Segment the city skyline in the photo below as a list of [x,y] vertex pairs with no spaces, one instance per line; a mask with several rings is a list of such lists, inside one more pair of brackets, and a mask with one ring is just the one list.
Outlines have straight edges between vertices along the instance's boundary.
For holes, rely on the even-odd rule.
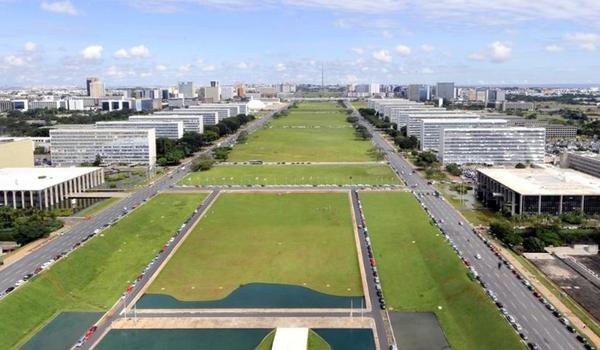
[[321,66],[325,65],[325,82],[329,84],[364,83],[401,83],[453,81],[460,85],[585,84],[599,83],[598,70],[599,28],[592,20],[600,15],[600,4],[589,0],[527,3],[513,1],[499,5],[476,0],[456,1],[444,0],[432,5],[389,0],[375,3],[359,0],[347,1],[341,4],[323,0],[247,1],[232,0],[108,1],[104,2],[0,0],[0,10],[11,15],[0,24],[2,40],[0,47],[0,86],[79,86],[83,76],[98,76],[109,86],[141,85],[173,85],[179,80],[202,82],[217,80],[227,83],[238,81],[271,83],[285,81],[321,84]]

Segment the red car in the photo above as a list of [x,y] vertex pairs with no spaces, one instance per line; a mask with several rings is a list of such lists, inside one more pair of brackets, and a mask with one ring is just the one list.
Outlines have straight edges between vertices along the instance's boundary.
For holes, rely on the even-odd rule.
[[94,334],[97,329],[97,326],[93,325],[95,326],[90,327],[85,334],[85,338],[89,338],[90,337]]

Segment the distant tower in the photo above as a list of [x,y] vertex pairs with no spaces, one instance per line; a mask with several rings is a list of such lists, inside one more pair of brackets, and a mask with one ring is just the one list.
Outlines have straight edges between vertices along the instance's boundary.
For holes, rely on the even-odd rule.
[[322,63],[321,80],[321,89],[322,91],[326,90],[324,88],[324,64]]

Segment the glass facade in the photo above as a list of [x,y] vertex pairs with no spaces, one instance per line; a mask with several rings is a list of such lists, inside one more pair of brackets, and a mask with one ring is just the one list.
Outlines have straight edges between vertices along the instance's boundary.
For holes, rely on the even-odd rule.
[[537,214],[539,209],[539,197],[537,196],[522,196],[523,198],[523,214]]
[[581,210],[582,200],[582,196],[563,196],[562,203],[562,212],[570,212],[578,210]]
[[540,213],[544,214],[557,215],[560,213],[560,196],[541,196],[541,198]]
[[600,213],[600,196],[585,196],[584,199],[584,212],[587,214],[596,214]]

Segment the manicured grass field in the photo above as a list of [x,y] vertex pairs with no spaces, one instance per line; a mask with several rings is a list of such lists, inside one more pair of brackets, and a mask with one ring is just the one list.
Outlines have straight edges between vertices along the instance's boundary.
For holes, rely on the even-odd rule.
[[408,193],[361,193],[361,197],[387,303],[389,307],[395,310],[422,311],[431,311],[435,312],[453,349],[471,350],[494,349],[522,349],[519,338],[488,298],[479,285],[468,278],[466,269],[421,208],[413,197]]
[[205,196],[204,194],[161,194],[136,210],[100,235],[94,238],[42,274],[0,301],[0,349],[10,349],[22,343],[56,314],[61,311],[71,310],[92,311],[106,310],[115,303],[128,284],[139,274],[160,248],[192,212]]
[[368,107],[368,103],[364,101],[352,101],[351,103],[357,110],[361,108],[366,108]]
[[192,173],[180,181],[180,185],[237,185],[258,184],[262,185],[315,184],[393,184],[399,184],[399,180],[388,166],[384,164],[351,164],[347,165],[231,165],[217,166],[208,171]]
[[168,294],[180,300],[221,300],[242,284],[257,282],[286,284],[303,286],[328,294],[343,296],[362,296],[362,290],[348,196],[344,193],[222,193],[206,215],[180,247],[150,287],[147,293]]
[[[307,346],[307,350],[331,350],[331,348],[327,342],[316,333],[312,330],[309,330],[308,342]],[[274,341],[275,335],[275,330],[266,336],[256,348],[255,350],[271,350]]]
[[297,108],[292,108],[288,115],[270,122],[269,126],[250,135],[246,143],[237,145],[228,157],[230,161],[262,160],[267,161],[365,161],[372,160],[367,152],[372,146],[371,142],[357,139],[354,134],[354,130],[346,120],[346,113],[334,102],[328,103],[300,103]]

